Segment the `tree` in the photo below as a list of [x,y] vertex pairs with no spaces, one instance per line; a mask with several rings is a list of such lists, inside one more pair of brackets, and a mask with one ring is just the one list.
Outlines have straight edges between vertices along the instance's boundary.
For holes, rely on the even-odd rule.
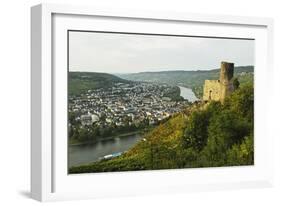
[[90,131],[89,133],[88,128],[84,127],[86,128],[82,128],[79,130],[78,139],[79,141],[83,142],[84,141],[88,141],[90,138]]
[[234,78],[233,82],[234,90],[237,90],[239,88],[240,82],[239,83],[238,78]]
[[200,150],[205,146],[208,135],[207,132],[207,128],[209,121],[209,113],[206,111],[199,111],[197,112],[193,112],[191,116],[184,134],[185,144],[187,148],[190,147],[191,147],[197,150]]
[[106,114],[105,113],[101,113],[100,117],[100,121],[103,122],[106,120]]
[[68,115],[69,123],[74,126],[77,126],[81,124],[80,120],[76,120],[76,117],[80,115],[79,114],[74,112],[69,112]]
[[206,145],[208,136],[208,128],[210,117],[214,116],[216,114],[221,111],[222,107],[220,103],[218,102],[214,102],[214,101],[209,104],[205,110],[198,110],[192,113],[186,127],[184,136],[185,144],[186,148],[191,147],[194,149],[199,151]]
[[254,163],[254,153],[253,138],[253,134],[250,134],[252,135],[246,137],[241,144],[235,144],[231,149],[227,151],[227,164],[230,165],[250,165]]
[[210,124],[208,127],[208,140],[207,144],[202,153],[205,164],[208,164],[208,166],[221,166],[226,164],[227,158],[227,151],[235,144],[239,145],[244,140],[245,136],[247,136],[251,133],[252,129],[251,123],[248,122],[246,118],[241,118],[238,114],[230,110],[224,109],[219,113],[213,116],[210,120]]
[[226,109],[229,109],[234,112],[238,114],[242,117],[246,117],[248,120],[252,122],[254,118],[254,89],[252,84],[248,84],[240,88],[227,97],[225,101],[225,105]]

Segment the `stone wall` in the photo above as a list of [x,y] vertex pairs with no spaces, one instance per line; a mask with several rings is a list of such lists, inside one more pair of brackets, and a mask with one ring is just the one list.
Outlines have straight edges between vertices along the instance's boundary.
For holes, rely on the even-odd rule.
[[234,63],[222,62],[221,63],[220,78],[220,82],[223,84],[227,84],[232,80],[234,73]]
[[231,81],[227,84],[221,84],[221,95],[220,99],[223,103],[225,99],[228,95],[230,95],[234,90],[233,81]]
[[225,62],[221,62],[220,80],[221,86],[221,94],[220,101],[224,101],[226,97],[234,91],[233,82],[234,68],[234,64],[232,63]]
[[221,96],[221,85],[219,80],[205,80],[203,95],[203,100],[206,101],[212,100],[219,101]]
[[221,62],[221,68],[219,80],[205,80],[203,95],[203,100],[206,101],[214,100],[215,101],[219,101],[223,102],[226,97],[234,91],[233,83],[234,65],[233,63],[223,62]]

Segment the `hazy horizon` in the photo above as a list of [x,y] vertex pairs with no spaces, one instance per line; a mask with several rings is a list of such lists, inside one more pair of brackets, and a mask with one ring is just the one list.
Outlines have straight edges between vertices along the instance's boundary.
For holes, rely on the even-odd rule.
[[[221,68],[213,68],[215,69],[211,69],[199,70],[201,69],[195,70],[185,70],[181,69],[169,70],[159,70],[151,71],[147,70],[138,72],[122,72],[124,73],[120,72],[121,73],[116,72],[112,73],[99,71],[85,71],[81,70],[79,71],[73,70],[68,72],[79,72],[84,73],[82,72],[96,73],[100,73],[117,74],[129,74],[146,73],[150,73],[165,72],[169,72],[186,71],[186,72],[193,71],[193,72],[200,71],[208,71],[220,69]],[[253,66],[254,68],[254,65],[235,65],[235,67],[248,67]]]
[[221,61],[234,62],[236,67],[241,66],[254,66],[254,40],[238,39],[207,38],[201,37],[171,36],[110,33],[82,32],[71,31],[69,34],[69,71],[74,72],[92,72],[118,74],[149,72],[180,71],[203,71],[212,70],[220,68]]

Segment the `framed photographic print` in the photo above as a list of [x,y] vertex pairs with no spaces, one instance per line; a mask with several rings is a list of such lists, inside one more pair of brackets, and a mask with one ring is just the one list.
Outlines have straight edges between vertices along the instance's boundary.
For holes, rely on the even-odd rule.
[[36,6],[31,9],[32,67],[32,149],[31,154],[32,170],[31,192],[33,198],[41,201],[90,198],[153,193],[200,191],[216,189],[227,189],[251,187],[263,187],[272,185],[272,144],[273,138],[270,132],[267,111],[270,106],[270,79],[273,75],[272,64],[272,20],[267,18],[202,15],[180,13],[135,11],[100,9],[45,4]]

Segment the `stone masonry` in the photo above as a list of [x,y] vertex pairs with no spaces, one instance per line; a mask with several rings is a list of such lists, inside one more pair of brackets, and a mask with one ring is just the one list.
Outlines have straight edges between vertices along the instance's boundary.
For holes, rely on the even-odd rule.
[[205,80],[203,95],[203,100],[206,101],[211,101],[211,100],[224,102],[225,97],[232,93],[234,91],[233,82],[234,67],[234,63],[222,62],[221,63],[220,77],[219,80]]

